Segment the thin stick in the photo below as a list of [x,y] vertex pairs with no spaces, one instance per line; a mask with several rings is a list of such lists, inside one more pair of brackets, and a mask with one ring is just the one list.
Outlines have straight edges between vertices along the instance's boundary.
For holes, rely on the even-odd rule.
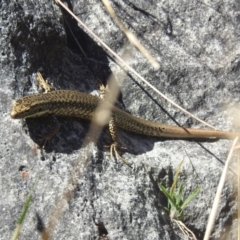
[[[79,154],[80,157],[75,160],[74,165],[72,171],[69,175],[68,182],[65,187],[61,195],[55,203],[55,207],[50,215],[48,222],[45,236],[45,240],[49,240],[54,230],[65,210],[67,205],[71,198],[77,186],[79,179],[81,179],[83,175],[90,158],[91,158],[91,150],[89,146],[90,143],[94,143],[96,145],[100,134],[103,128],[108,122],[110,118],[111,114],[111,107],[113,107],[116,99],[119,93],[119,88],[115,87],[115,88],[111,87],[113,75],[112,74],[108,80],[109,81],[110,89],[114,89],[110,93],[106,92],[105,100],[110,104],[106,104],[105,101],[100,102],[96,110],[96,114],[94,120],[91,121],[90,127],[86,137],[85,138],[80,151]],[[126,74],[123,74],[120,79],[122,82],[124,79]]]
[[158,62],[151,56],[147,50],[138,40],[132,32],[128,29],[127,28],[118,17],[115,12],[110,3],[109,0],[102,0],[102,1],[109,13],[118,25],[120,28],[125,34],[131,43],[137,47],[140,52],[144,55],[155,69],[158,70],[160,66]]
[[237,205],[238,209],[238,240],[240,240],[240,158],[239,155],[237,159],[238,171],[238,207]]
[[204,240],[208,240],[210,238],[211,232],[213,227],[217,212],[219,203],[220,201],[222,191],[225,181],[229,164],[233,154],[234,148],[237,142],[239,137],[236,137],[233,143],[231,148],[225,165],[223,169],[222,173],[217,190],[213,204],[212,209],[210,214],[204,238]]
[[192,114],[168,98],[152,85],[140,75],[132,68],[127,64],[112,50],[98,37],[75,15],[74,15],[72,11],[71,11],[59,0],[55,0],[55,2],[62,6],[80,25],[82,28],[82,30],[86,32],[90,37],[104,48],[124,69],[130,73],[134,74],[135,76],[146,84],[154,91],[160,95],[163,98],[169,102],[174,106],[183,112],[187,115],[190,116],[196,120],[213,129],[217,129],[215,127],[196,117]]

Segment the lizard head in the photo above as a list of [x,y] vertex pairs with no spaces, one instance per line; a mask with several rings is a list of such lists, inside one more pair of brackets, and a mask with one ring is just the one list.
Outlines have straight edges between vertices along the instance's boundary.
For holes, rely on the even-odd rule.
[[28,118],[32,118],[42,116],[47,114],[47,109],[45,112],[43,109],[40,104],[31,97],[27,96],[20,99],[13,101],[13,103],[10,115],[12,119]]

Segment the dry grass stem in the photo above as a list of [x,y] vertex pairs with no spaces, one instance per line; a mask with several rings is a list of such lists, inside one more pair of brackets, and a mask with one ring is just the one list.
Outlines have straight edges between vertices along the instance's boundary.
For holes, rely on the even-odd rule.
[[147,50],[138,40],[135,36],[122,22],[118,17],[115,12],[110,3],[108,0],[102,0],[102,1],[106,8],[109,13],[118,25],[122,31],[123,31],[131,43],[137,47],[140,52],[144,55],[155,69],[158,70],[160,66],[158,62],[151,56]]
[[[65,210],[77,186],[79,180],[83,175],[87,165],[91,157],[90,144],[91,143],[97,144],[98,139],[101,132],[103,128],[109,121],[111,114],[111,107],[114,106],[114,103],[119,93],[120,88],[115,86],[115,84],[113,88],[113,76],[112,74],[108,80],[108,85],[112,92],[106,92],[105,100],[101,102],[96,110],[96,115],[94,119],[91,123],[89,131],[85,138],[79,154],[80,157],[75,161],[72,172],[69,175],[68,182],[61,196],[57,200],[55,205],[56,207],[50,215],[49,222],[48,220],[46,233],[44,240],[50,239],[53,232],[57,224]],[[120,81],[123,82],[126,75],[122,73]],[[105,103],[108,102],[108,104]]]
[[240,240],[240,158],[239,155],[237,159],[238,171],[238,175],[237,173],[238,179],[238,185],[237,183],[238,187],[238,201],[237,205],[238,211],[238,240]]
[[225,181],[229,165],[230,161],[232,157],[235,146],[237,144],[238,138],[239,137],[236,137],[233,143],[231,148],[225,165],[223,169],[222,173],[217,190],[214,200],[210,215],[209,216],[208,222],[204,237],[204,240],[208,240],[210,238],[211,232],[213,227],[217,212],[219,203],[220,201],[222,191]]

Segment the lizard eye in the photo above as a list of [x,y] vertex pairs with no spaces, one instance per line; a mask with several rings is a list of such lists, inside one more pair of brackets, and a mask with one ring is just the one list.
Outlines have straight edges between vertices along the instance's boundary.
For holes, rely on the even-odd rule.
[[15,105],[21,105],[22,104],[22,100],[20,99],[16,100],[14,102]]

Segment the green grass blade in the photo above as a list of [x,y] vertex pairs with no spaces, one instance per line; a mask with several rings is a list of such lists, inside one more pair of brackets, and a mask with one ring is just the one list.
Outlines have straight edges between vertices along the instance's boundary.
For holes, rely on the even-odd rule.
[[18,235],[19,236],[22,224],[25,217],[31,201],[32,199],[32,195],[30,194],[27,199],[27,200],[24,205],[22,212],[19,218],[17,223],[17,227],[15,228],[14,233],[12,239],[13,240],[14,240],[18,239]]
[[183,183],[181,183],[179,187],[178,194],[176,196],[176,204],[179,205],[182,203],[183,190],[184,186],[183,188]]
[[17,225],[14,231],[12,238],[12,240],[14,240],[18,239],[22,225],[22,224],[27,212],[33,197],[33,195],[32,195],[36,185],[39,179],[40,178],[37,178],[26,201],[23,207],[22,212],[17,222]]
[[181,207],[182,210],[192,199],[196,197],[196,196],[199,192],[200,191],[200,187],[197,188],[186,198]]
[[182,160],[178,166],[176,172],[174,176],[174,179],[171,189],[176,189],[178,177],[181,170],[182,166],[184,160]]
[[20,225],[22,224],[25,217],[28,209],[30,205],[30,203],[32,199],[32,194],[30,194],[27,199],[27,200],[24,205],[22,212],[18,220],[18,223],[16,223]]
[[175,198],[171,196],[169,192],[167,190],[163,185],[159,183],[159,186],[160,188],[163,192],[172,206],[174,206],[176,209],[177,206],[175,200]]

